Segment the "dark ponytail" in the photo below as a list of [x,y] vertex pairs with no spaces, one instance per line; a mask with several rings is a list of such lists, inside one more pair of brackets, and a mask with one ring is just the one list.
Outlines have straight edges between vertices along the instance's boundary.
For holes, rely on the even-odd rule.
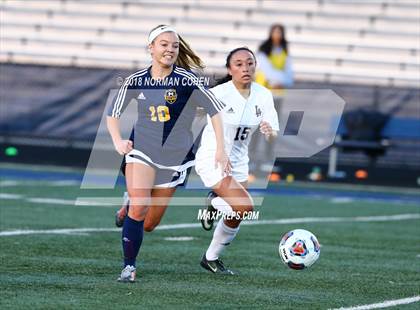
[[[242,50],[247,51],[253,55],[254,60],[256,60],[256,58],[252,50],[245,46],[241,47],[239,47],[234,49],[230,51],[226,59],[226,62],[225,67],[228,68],[230,67],[230,61],[234,53],[235,54],[237,52]],[[216,85],[219,85],[227,82],[231,80],[232,80],[232,76],[230,74],[226,74],[225,76],[217,80]]]

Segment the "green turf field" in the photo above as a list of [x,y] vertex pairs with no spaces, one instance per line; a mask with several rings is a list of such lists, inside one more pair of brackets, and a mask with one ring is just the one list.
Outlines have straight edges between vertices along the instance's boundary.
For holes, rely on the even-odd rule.
[[[349,200],[335,201],[330,198],[268,195],[260,209],[260,220],[268,220],[296,218],[297,224],[279,224],[243,225],[237,238],[223,255],[224,263],[239,274],[231,277],[213,275],[200,268],[199,261],[211,238],[211,234],[199,228],[179,228],[168,226],[145,235],[138,265],[138,281],[134,284],[116,283],[121,267],[120,233],[113,229],[115,207],[90,206],[74,206],[65,202],[75,200],[80,193],[78,186],[31,180],[7,183],[3,178],[0,231],[87,228],[108,228],[108,231],[98,231],[54,234],[0,235],[1,260],[0,309],[126,309],[159,308],[182,309],[195,308],[324,309],[370,304],[420,295],[420,222],[418,218],[405,219],[378,217],[405,214],[419,215],[420,208],[417,204]],[[320,259],[311,269],[300,271],[290,270],[283,265],[277,253],[278,243],[284,232],[296,228],[308,229],[316,234],[322,246]],[[197,207],[171,206],[161,224],[197,223]],[[341,222],[327,221],[301,223],[298,218],[339,218]],[[416,309],[420,306],[419,302],[395,308]],[[183,241],[167,240],[168,237],[193,237]],[[43,202],[32,198],[55,198],[63,200]],[[180,192],[179,196],[204,194]]]

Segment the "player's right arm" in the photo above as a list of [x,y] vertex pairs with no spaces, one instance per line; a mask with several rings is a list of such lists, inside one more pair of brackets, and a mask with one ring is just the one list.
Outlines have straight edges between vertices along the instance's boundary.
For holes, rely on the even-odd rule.
[[230,174],[232,169],[230,161],[228,155],[226,154],[224,137],[223,122],[220,112],[226,105],[218,99],[211,90],[205,89],[202,85],[198,84],[196,86],[196,91],[192,92],[191,100],[195,102],[199,106],[203,107],[207,112],[210,117],[215,134],[216,142],[215,165],[215,169],[220,165],[222,168],[222,173]]
[[215,113],[211,118],[212,125],[215,133],[216,141],[215,165],[215,169],[220,163],[225,173],[230,174],[232,169],[232,166],[228,157],[225,151],[224,144],[225,144],[224,140],[224,136],[223,123],[220,113]]
[[130,93],[126,93],[130,91],[130,81],[134,74],[127,79],[120,88],[117,94],[108,110],[107,123],[107,127],[112,139],[115,148],[118,153],[122,155],[129,153],[133,148],[133,142],[129,140],[123,140],[121,136],[119,121],[122,112],[124,111],[132,97]]
[[119,119],[111,116],[107,116],[107,127],[112,139],[115,148],[117,152],[121,155],[123,155],[129,153],[133,148],[133,142],[130,140],[123,140],[120,133],[119,120]]

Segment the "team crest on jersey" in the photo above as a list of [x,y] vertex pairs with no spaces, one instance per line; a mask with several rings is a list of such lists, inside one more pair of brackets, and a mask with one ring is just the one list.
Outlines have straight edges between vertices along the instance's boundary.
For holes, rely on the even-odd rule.
[[255,104],[255,109],[256,115],[257,117],[261,116],[262,112],[260,108],[256,105]]
[[169,103],[170,104],[174,104],[177,99],[177,94],[175,89],[169,89],[165,91],[165,95],[164,96],[165,101]]

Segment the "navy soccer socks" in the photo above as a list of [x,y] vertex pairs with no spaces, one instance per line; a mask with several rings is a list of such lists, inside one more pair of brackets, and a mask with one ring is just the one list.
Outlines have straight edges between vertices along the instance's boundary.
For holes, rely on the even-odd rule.
[[130,265],[135,267],[136,263],[136,258],[139,252],[140,247],[143,239],[144,225],[144,221],[137,221],[131,218],[127,215],[125,218],[122,231],[122,242],[124,257],[124,266]]

